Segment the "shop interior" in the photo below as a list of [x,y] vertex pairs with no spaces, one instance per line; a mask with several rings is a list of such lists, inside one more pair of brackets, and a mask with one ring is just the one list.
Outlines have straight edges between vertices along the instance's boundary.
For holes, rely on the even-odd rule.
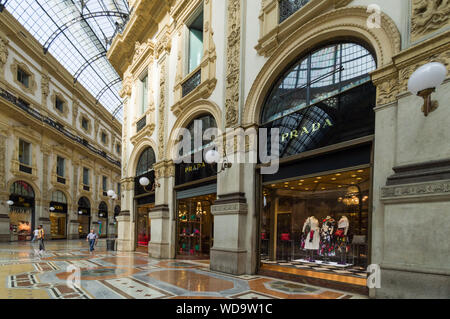
[[216,199],[216,193],[184,199],[178,200],[178,253],[179,257],[209,258],[210,250],[213,244],[213,217],[211,214],[211,207]]
[[155,207],[154,203],[146,204],[147,205],[138,206],[137,211],[138,209],[137,224],[137,247],[148,247],[149,243],[151,240],[151,220],[149,216],[150,211]]

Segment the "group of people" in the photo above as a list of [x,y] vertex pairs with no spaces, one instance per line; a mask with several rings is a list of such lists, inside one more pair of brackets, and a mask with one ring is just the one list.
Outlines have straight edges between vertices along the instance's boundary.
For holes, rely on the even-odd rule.
[[[44,253],[45,249],[44,241],[45,237],[45,232],[42,225],[40,225],[34,230],[33,234],[33,238],[31,242],[33,243],[37,241],[39,249],[35,249],[35,253],[41,256]],[[93,229],[92,229],[90,233],[88,234],[86,239],[89,243],[89,250],[91,254],[92,254],[94,250],[94,246],[96,245],[98,238],[98,236]]]

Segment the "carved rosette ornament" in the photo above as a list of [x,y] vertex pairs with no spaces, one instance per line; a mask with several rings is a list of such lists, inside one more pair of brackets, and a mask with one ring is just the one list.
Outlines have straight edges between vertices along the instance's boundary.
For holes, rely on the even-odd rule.
[[226,86],[225,97],[226,127],[230,127],[238,123],[239,98],[240,97],[239,92],[240,58],[241,26],[241,0],[228,0],[227,21],[227,55]]
[[412,39],[415,40],[444,27],[450,25],[450,0],[413,0],[412,3],[411,28]]

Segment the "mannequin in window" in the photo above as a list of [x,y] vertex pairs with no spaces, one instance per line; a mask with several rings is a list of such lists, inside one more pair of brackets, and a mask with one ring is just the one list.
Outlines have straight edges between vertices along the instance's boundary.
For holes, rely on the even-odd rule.
[[346,216],[342,216],[340,220],[338,222],[338,228],[336,232],[335,233],[335,240],[337,244],[339,253],[340,253],[340,259],[339,264],[345,265],[346,263],[346,256],[347,252],[348,240],[349,221]]
[[321,241],[320,246],[320,255],[324,256],[324,263],[328,263],[330,256],[334,256],[336,247],[335,246],[333,235],[336,228],[336,223],[335,219],[328,215],[322,222],[322,226],[320,232]]
[[308,261],[315,262],[314,251],[319,250],[320,240],[320,234],[319,221],[313,216],[308,217],[303,226],[302,232],[303,232],[305,243],[304,249],[308,251]]

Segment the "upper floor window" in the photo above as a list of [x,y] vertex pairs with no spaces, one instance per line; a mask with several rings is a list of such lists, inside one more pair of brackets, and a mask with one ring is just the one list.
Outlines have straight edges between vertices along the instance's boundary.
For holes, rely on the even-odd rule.
[[103,144],[106,144],[107,142],[107,137],[106,133],[102,132],[101,135],[101,140]]
[[203,33],[204,29],[203,24],[204,19],[203,18],[203,9],[194,19],[188,26],[189,34],[188,60],[188,74],[195,70],[200,64],[203,57]]
[[89,128],[89,123],[88,121],[84,116],[81,121],[81,125],[83,129],[87,131]]
[[61,157],[57,156],[57,176],[61,177],[65,177],[65,159]]
[[64,100],[63,102],[60,98],[56,97],[55,100],[55,107],[59,112],[63,113],[64,111]]
[[280,14],[279,19],[280,24],[282,22],[288,18],[297,11],[307,4],[311,0],[280,0],[279,3],[280,8],[279,9]]
[[141,81],[141,85],[142,91],[141,96],[142,94],[141,103],[141,115],[144,114],[147,109],[148,105],[148,88],[149,90],[148,83],[148,75],[146,75]]
[[105,193],[107,190],[107,178],[106,176],[102,176],[102,189]]
[[261,124],[273,121],[277,119],[300,110],[306,107],[326,100],[333,96],[357,86],[370,81],[370,72],[376,69],[376,63],[374,57],[367,48],[355,43],[338,43],[323,47],[305,56],[299,60],[286,72],[279,78],[266,100],[261,119]]
[[119,156],[121,153],[121,145],[120,144],[116,144],[116,152]]
[[29,88],[30,84],[30,75],[25,71],[19,67],[17,69],[17,80],[21,83],[27,88]]
[[121,194],[121,184],[119,183],[117,183],[117,195],[120,196]]
[[83,168],[83,184],[85,185],[89,185],[89,169],[84,167]]
[[19,141],[19,162],[22,164],[29,166],[31,166],[31,144],[21,139]]

